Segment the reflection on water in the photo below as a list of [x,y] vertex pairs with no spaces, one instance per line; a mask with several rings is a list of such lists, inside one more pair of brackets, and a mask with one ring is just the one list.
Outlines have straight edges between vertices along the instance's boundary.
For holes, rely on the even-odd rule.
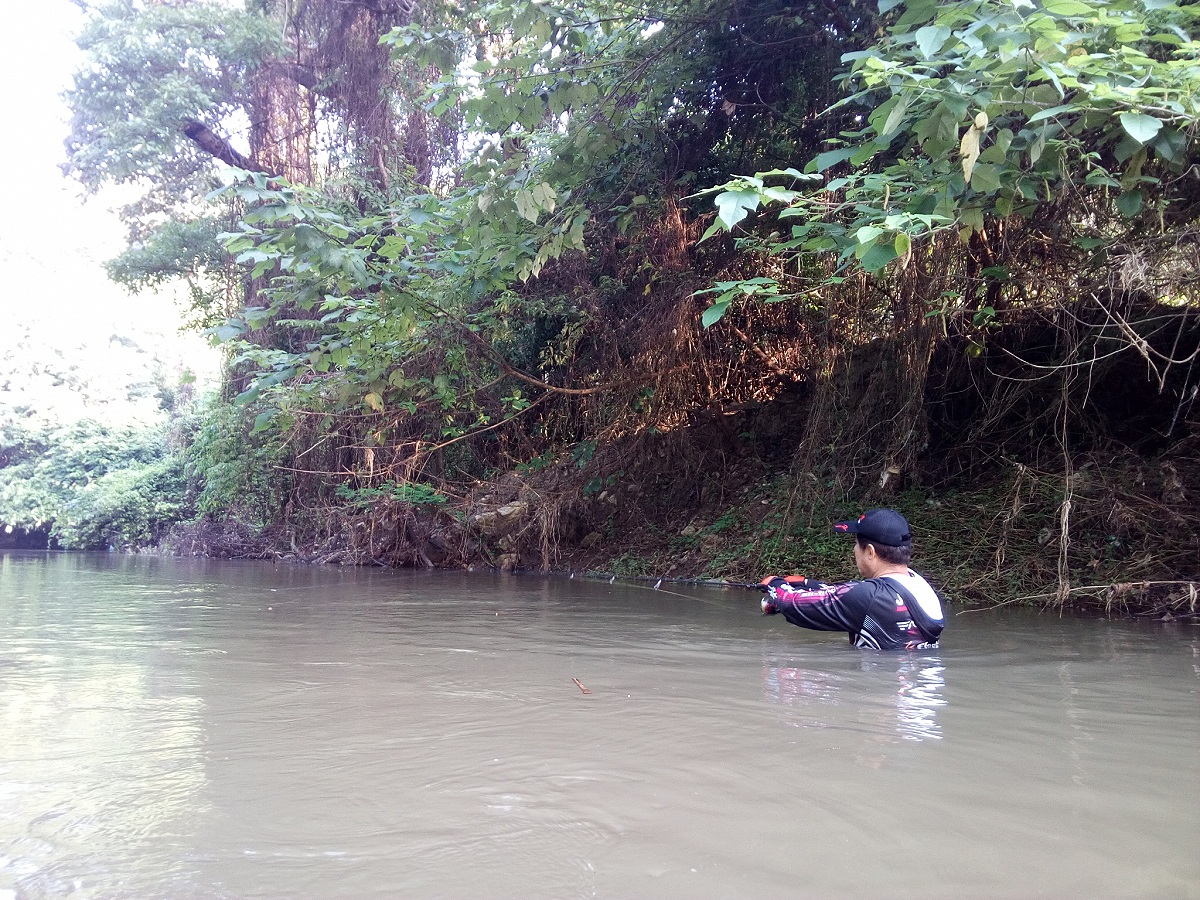
[[[13,838],[0,845],[0,872],[16,880],[30,896],[57,896],[107,884],[104,892],[119,892],[108,862],[131,854],[168,868],[183,848],[190,820],[203,811],[202,700],[187,689],[171,658],[180,648],[178,641],[164,641],[146,631],[153,609],[130,603],[130,591],[140,587],[121,576],[97,578],[81,572],[74,588],[87,595],[86,602],[63,609],[45,594],[44,563],[0,556],[0,582],[3,586],[3,647],[0,664],[0,833]],[[86,859],[86,864],[64,868],[68,860]]]
[[[876,725],[885,724],[898,738],[908,740],[934,740],[942,738],[942,730],[937,718],[939,708],[945,706],[945,667],[938,657],[889,654],[860,654],[859,673],[870,677],[870,683],[878,692],[866,706]],[[840,683],[847,678],[830,672],[799,667],[794,660],[771,657],[763,663],[764,695],[769,702],[795,708],[801,715],[795,723],[807,727],[828,727],[828,717],[822,714],[821,706],[862,702],[862,681],[856,678],[853,697],[843,697]]]
[[1001,612],[955,618],[939,651],[922,655],[863,653],[840,640],[760,617],[753,593],[696,590],[695,596],[577,580],[362,571],[82,555],[0,554],[0,898],[671,897],[972,898],[1049,896],[1200,898],[1200,639],[1184,628]]

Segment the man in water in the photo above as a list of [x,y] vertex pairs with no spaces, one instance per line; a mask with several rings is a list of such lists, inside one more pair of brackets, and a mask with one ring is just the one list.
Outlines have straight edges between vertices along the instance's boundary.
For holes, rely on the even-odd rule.
[[901,514],[892,509],[871,509],[854,521],[836,523],[835,531],[856,536],[853,553],[857,567],[865,579],[830,585],[802,576],[768,576],[761,581],[767,595],[761,603],[764,615],[782,614],[792,624],[821,631],[846,631],[854,647],[882,650],[898,649],[919,650],[936,648],[945,623],[940,598],[924,578],[907,566],[912,557],[912,538],[909,524]]

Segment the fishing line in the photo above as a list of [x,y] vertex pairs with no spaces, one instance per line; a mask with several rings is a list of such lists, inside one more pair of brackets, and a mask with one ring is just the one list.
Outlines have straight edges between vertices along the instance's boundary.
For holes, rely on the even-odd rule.
[[[661,587],[667,577],[663,576],[658,579],[653,586],[635,583],[631,580],[622,579],[622,586],[668,594],[686,599],[708,604],[723,609],[730,609],[729,605],[693,595],[687,595]],[[762,585],[728,581],[682,581],[673,583],[690,583],[699,586],[752,588],[757,591],[765,590]],[[617,580],[616,574],[608,576],[610,585],[614,585]],[[606,575],[590,576],[585,574],[581,578],[602,578]],[[571,573],[571,578],[575,577],[576,573]]]

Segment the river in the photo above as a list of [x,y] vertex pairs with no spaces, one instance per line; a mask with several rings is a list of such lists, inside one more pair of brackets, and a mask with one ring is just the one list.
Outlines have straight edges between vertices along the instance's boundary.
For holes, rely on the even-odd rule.
[[0,898],[754,898],[1200,898],[1200,628],[1010,610],[952,614],[940,651],[894,655],[851,650],[843,640],[761,617],[752,592],[523,576],[400,572],[78,554],[0,554]]

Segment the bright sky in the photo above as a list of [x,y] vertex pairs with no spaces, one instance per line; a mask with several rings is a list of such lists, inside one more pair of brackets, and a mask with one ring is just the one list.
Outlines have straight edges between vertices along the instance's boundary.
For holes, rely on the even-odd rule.
[[[71,37],[83,16],[69,0],[42,0],[10,8],[0,39],[0,120],[6,124],[0,146],[0,268],[0,361],[32,358],[29,382],[10,387],[8,398],[0,392],[0,404],[13,402],[13,393],[20,388],[23,401],[69,408],[78,400],[39,387],[38,358],[50,356],[86,371],[99,370],[117,394],[122,382],[159,362],[171,373],[186,367],[210,374],[216,367],[218,356],[199,335],[178,335],[180,312],[169,295],[132,295],[108,281],[101,264],[123,249],[123,229],[104,197],[82,200],[79,186],[61,174],[68,114],[59,94],[68,87],[79,57]],[[114,334],[133,340],[139,351],[108,340]]]

